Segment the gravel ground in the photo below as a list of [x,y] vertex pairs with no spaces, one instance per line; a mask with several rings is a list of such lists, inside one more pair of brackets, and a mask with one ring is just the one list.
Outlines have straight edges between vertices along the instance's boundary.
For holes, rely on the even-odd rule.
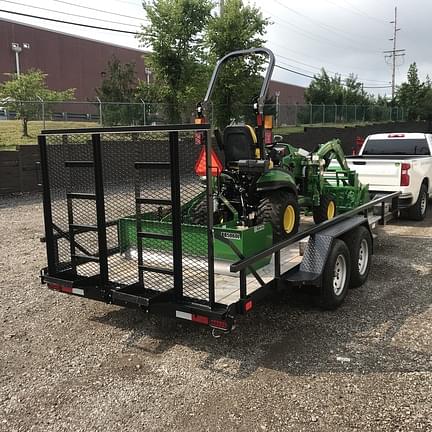
[[39,241],[42,231],[41,205],[35,196],[0,199],[0,431],[190,431],[303,431],[397,431],[432,431],[432,211],[423,223],[400,221],[381,228],[369,282],[362,287],[351,291],[344,305],[335,312],[321,312],[308,295],[290,292],[284,298],[270,299],[240,321],[233,334],[215,340],[207,328],[167,319],[146,316],[138,312],[49,291],[39,283],[38,272],[45,263],[44,246]]

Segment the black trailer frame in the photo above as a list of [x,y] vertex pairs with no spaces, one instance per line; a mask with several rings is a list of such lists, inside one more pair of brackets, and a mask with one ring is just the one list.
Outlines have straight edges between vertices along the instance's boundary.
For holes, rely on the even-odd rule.
[[[189,320],[225,331],[231,330],[236,316],[249,312],[262,299],[287,285],[310,285],[321,286],[323,272],[334,241],[362,224],[370,230],[370,216],[373,209],[381,205],[381,215],[375,218],[375,222],[385,223],[385,203],[392,202],[392,208],[397,209],[398,192],[381,197],[323,223],[314,226],[253,256],[245,258],[228,239],[219,239],[229,244],[240,259],[230,266],[230,272],[239,273],[239,293],[238,300],[229,304],[217,303],[215,294],[213,208],[211,169],[211,128],[209,124],[183,125],[55,130],[43,131],[37,140],[40,146],[47,267],[41,270],[41,280],[54,290],[91,299],[128,307],[140,308],[145,311]],[[139,219],[137,215],[137,236],[172,242],[172,271],[162,267],[144,265],[142,258],[145,253],[137,239],[137,280],[132,283],[119,283],[110,277],[110,259],[119,254],[119,245],[107,243],[107,230],[117,226],[119,219],[109,220],[106,215],[110,199],[106,193],[107,180],[105,174],[107,166],[104,160],[106,136],[132,137],[128,144],[138,140],[137,134],[164,133],[169,150],[167,160],[148,160],[138,157],[133,161],[135,184],[135,214],[140,215],[142,205],[170,205],[172,213],[171,235],[142,232]],[[191,134],[206,151],[207,248],[206,285],[206,296],[192,295],[187,290],[182,247],[181,199],[184,192],[180,170],[181,145],[186,141],[178,134]],[[170,198],[144,198],[138,182],[142,172],[169,171]],[[67,204],[68,228],[58,226],[53,219],[53,190],[50,177],[61,178],[65,186],[61,193]],[[302,262],[287,272],[281,271],[281,250],[308,237],[309,239]],[[57,138],[56,152],[66,145],[72,153],[74,144],[81,153],[87,148],[86,159],[73,160],[65,156],[53,171],[48,139]],[[74,220],[73,201],[95,202],[96,223],[78,223]],[[253,268],[253,264],[268,256],[274,256],[274,278],[266,283]],[[68,190],[68,182],[74,184],[74,173],[79,169],[84,170],[87,180],[91,177],[94,187],[93,192]],[[143,272],[149,272],[158,276],[172,277],[172,287],[162,291],[155,285],[144,284]],[[90,253],[85,246],[77,240],[81,234],[96,234],[96,252]],[[69,243],[70,261],[62,262],[59,258],[59,240]],[[261,287],[248,293],[247,280],[248,272],[255,277]],[[77,269],[89,263],[95,266],[96,274],[82,276]],[[69,172],[69,180],[62,177],[61,168]],[[140,140],[138,156],[143,154],[144,145]],[[124,171],[125,178],[130,179],[132,173]]]

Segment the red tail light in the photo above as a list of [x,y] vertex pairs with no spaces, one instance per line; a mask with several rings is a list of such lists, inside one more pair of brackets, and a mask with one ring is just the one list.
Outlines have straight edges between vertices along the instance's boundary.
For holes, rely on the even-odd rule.
[[410,177],[408,172],[411,167],[412,166],[408,163],[402,163],[401,165],[401,169],[400,186],[409,186],[410,182]]

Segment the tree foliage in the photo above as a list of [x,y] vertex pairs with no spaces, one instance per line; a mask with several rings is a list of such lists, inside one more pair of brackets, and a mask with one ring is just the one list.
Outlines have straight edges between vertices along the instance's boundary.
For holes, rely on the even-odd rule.
[[[255,47],[262,47],[265,42],[264,36],[269,22],[257,7],[244,4],[242,0],[225,0],[223,14],[214,16],[210,19],[205,39],[209,53],[209,61],[212,66],[217,60],[231,51],[249,49]],[[242,58],[232,60],[224,66],[220,73],[212,99],[214,108],[214,119],[216,124],[222,128],[234,118],[238,118],[240,114],[246,114],[250,108],[253,97],[258,95],[262,80],[260,74],[264,60],[260,55],[246,60]],[[247,109],[244,104],[248,104]]]
[[108,63],[106,72],[104,70],[101,86],[95,90],[98,97],[103,103],[103,107],[102,116],[104,125],[129,125],[141,121],[142,117],[142,108],[138,105],[131,105],[138,102],[136,95],[139,82],[136,75],[135,66],[133,63],[121,63],[114,55]]
[[431,115],[430,108],[432,101],[430,100],[432,96],[431,88],[432,89],[430,80],[427,75],[425,82],[421,82],[418,75],[418,69],[416,64],[414,61],[409,67],[407,75],[407,81],[401,84],[396,93],[396,101],[402,106],[406,107],[408,111],[408,119],[429,119]]
[[307,103],[316,104],[335,105],[366,105],[370,103],[370,96],[363,90],[362,83],[358,81],[357,77],[353,74],[350,74],[344,81],[339,75],[329,76],[323,67],[319,75],[315,75],[309,86],[305,92],[305,99]]
[[204,54],[202,34],[210,18],[213,5],[211,0],[154,0],[156,1],[143,3],[149,21],[148,25],[142,27],[140,39],[147,47],[151,47],[150,65],[165,102],[170,106],[169,115],[170,122],[178,123],[181,119],[182,103],[187,100],[196,97],[199,84],[203,82],[206,72],[203,63]]
[[[31,69],[25,73],[18,74],[12,74],[10,79],[0,85],[0,99],[7,99],[10,110],[15,111],[17,116],[22,121],[22,135],[28,138],[28,121],[37,117],[41,111],[41,105],[40,98],[45,102],[67,101],[74,99],[75,89],[69,89],[61,91],[52,90],[47,87],[46,80],[46,74],[39,70],[35,69]],[[29,102],[31,103],[24,103],[21,101]]]

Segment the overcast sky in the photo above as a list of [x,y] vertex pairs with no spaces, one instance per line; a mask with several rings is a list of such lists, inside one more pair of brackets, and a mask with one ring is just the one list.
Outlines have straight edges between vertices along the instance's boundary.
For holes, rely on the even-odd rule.
[[[392,49],[392,25],[388,22],[393,20],[394,6],[398,7],[398,23],[397,48],[406,48],[406,56],[397,59],[396,84],[405,79],[409,64],[416,61],[422,79],[429,73],[432,77],[431,38],[432,1],[428,0],[271,0],[256,0],[249,3],[255,3],[272,22],[267,33],[268,47],[274,51],[278,64],[308,75],[313,75],[323,66],[331,73],[338,73],[344,76],[351,72],[356,74],[366,87],[387,86],[391,79],[391,67],[385,61],[383,51]],[[30,0],[0,0],[0,9],[136,32],[140,23],[145,23],[145,15],[140,0],[95,0],[91,2],[83,0],[41,0],[37,2]],[[131,47],[138,48],[140,43],[131,35],[92,29],[57,23],[0,12],[0,17]],[[273,78],[280,81],[306,86],[311,82],[309,78],[276,68]],[[368,90],[376,94],[390,94],[389,88]]]

